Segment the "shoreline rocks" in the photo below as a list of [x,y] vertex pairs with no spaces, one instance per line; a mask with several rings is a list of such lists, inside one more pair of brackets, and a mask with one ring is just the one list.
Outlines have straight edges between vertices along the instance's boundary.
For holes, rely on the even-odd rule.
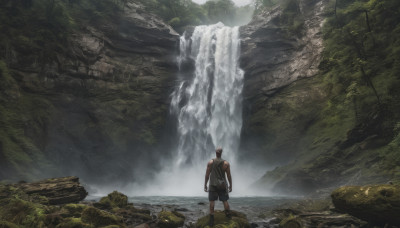
[[338,211],[349,214],[374,224],[385,225],[385,224],[396,225],[400,225],[400,185],[381,184],[379,185],[353,186],[343,186],[333,191],[331,195],[333,204]]
[[[167,210],[142,209],[134,207],[133,203],[129,203],[127,196],[119,192],[115,191],[102,198],[97,202],[88,201],[76,202],[87,194],[85,190],[79,183],[79,177],[64,177],[44,180],[32,183],[24,183],[4,185],[0,185],[0,227],[86,227],[90,228],[97,227],[134,227],[149,228],[208,227],[209,215],[201,216],[200,212],[186,211],[181,213],[172,207]],[[233,227],[240,228],[263,227],[365,227],[384,226],[390,228],[394,228],[399,225],[400,203],[399,185],[369,185],[367,186],[346,186],[339,188],[332,192],[332,201],[328,198],[294,200],[271,209],[260,213],[259,217],[264,218],[264,222],[249,221],[246,215],[237,211],[231,211],[232,219],[227,218],[223,211],[215,211],[214,227],[223,228]],[[69,203],[59,203],[69,201]]]

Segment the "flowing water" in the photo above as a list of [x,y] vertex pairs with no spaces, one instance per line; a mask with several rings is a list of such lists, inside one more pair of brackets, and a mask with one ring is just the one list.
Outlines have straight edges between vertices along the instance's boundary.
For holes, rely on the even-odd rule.
[[224,157],[233,162],[238,149],[242,124],[242,104],[243,72],[239,67],[240,41],[238,27],[226,27],[221,23],[213,25],[196,27],[189,41],[185,34],[181,37],[179,61],[180,66],[188,57],[195,61],[195,70],[193,75],[183,75],[180,84],[172,95],[171,110],[177,116],[178,124],[178,143],[177,166],[181,165],[203,163],[209,159],[217,146],[224,148]]
[[[209,214],[209,205],[207,197],[182,197],[160,196],[158,197],[130,197],[129,201],[139,208],[149,209],[153,214],[157,215],[162,210],[175,210],[185,215],[186,219],[185,224],[195,223],[198,218]],[[259,225],[259,227],[264,227],[265,224],[268,224],[272,217],[268,212],[269,212],[276,207],[285,203],[293,202],[297,198],[277,197],[232,197],[229,201],[231,209],[245,213],[250,223],[254,223]],[[223,210],[222,202],[216,202],[216,210]]]

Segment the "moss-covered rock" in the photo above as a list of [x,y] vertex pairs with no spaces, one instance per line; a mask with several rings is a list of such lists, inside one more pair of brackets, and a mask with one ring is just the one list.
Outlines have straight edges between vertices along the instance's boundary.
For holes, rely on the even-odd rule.
[[122,219],[121,217],[120,217],[93,207],[89,207],[85,209],[84,209],[82,213],[82,221],[96,227],[100,227],[110,225],[121,225]]
[[299,219],[295,216],[292,215],[288,217],[283,219],[280,223],[279,226],[281,228],[302,228],[303,226],[300,219]]
[[157,223],[160,228],[171,228],[182,227],[184,223],[185,219],[185,216],[178,212],[174,211],[161,211],[158,215],[158,223]]
[[353,186],[344,186],[333,191],[331,195],[333,203],[336,209],[367,221],[380,224],[384,224],[386,223],[398,225],[400,224],[400,185],[389,185],[383,184],[381,185]]
[[114,191],[106,196],[106,197],[101,198],[98,204],[96,204],[97,207],[102,208],[113,208],[117,207],[122,208],[126,207],[128,204],[128,197],[125,195],[117,191]]
[[35,203],[47,205],[49,203],[49,199],[36,193],[29,194],[20,188],[18,184],[13,184],[15,185],[0,185],[0,199],[13,198],[15,198]]
[[31,227],[44,227],[44,223],[45,215],[44,216],[45,208],[43,205],[37,204],[23,200],[12,198],[4,199],[0,200],[0,220],[10,222],[20,226]]
[[68,204],[63,207],[70,217],[81,217],[81,215],[84,209],[85,209],[89,206],[82,204]]
[[60,224],[64,221],[64,218],[62,214],[58,211],[56,212],[50,212],[50,213],[46,215],[44,222],[47,227],[54,227]]
[[152,220],[152,216],[150,214],[147,210],[142,210],[138,209],[131,207],[133,208],[115,208],[111,210],[111,212],[126,219],[139,220],[146,222]]
[[18,226],[13,223],[12,223],[5,221],[0,221],[0,228],[19,228]]
[[[214,218],[214,227],[225,228],[249,228],[250,226],[246,217],[244,214],[236,211],[231,211],[232,219],[227,218],[224,212],[222,211],[215,211]],[[197,220],[195,227],[197,228],[202,228],[209,227],[209,215],[207,215]]]
[[67,218],[69,219],[65,219],[63,222],[56,226],[56,228],[94,228],[93,226],[85,223],[79,218]]

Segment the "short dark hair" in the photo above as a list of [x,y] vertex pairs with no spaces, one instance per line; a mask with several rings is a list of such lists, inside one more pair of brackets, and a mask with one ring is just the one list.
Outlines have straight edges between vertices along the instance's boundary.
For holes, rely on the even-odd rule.
[[223,151],[224,150],[220,147],[219,146],[216,150],[216,153],[222,153]]

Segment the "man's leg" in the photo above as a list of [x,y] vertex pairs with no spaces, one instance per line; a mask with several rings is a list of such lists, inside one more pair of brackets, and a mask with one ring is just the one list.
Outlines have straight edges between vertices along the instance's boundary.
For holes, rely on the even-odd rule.
[[209,226],[212,227],[214,226],[214,211],[215,201],[210,201],[210,213]]
[[223,203],[225,211],[229,211],[230,209],[230,207],[228,201],[223,201]]
[[224,209],[225,209],[225,213],[226,217],[228,217],[230,220],[232,216],[230,212],[230,207],[228,201],[223,201]]
[[214,211],[215,201],[210,201],[210,215],[214,215]]

